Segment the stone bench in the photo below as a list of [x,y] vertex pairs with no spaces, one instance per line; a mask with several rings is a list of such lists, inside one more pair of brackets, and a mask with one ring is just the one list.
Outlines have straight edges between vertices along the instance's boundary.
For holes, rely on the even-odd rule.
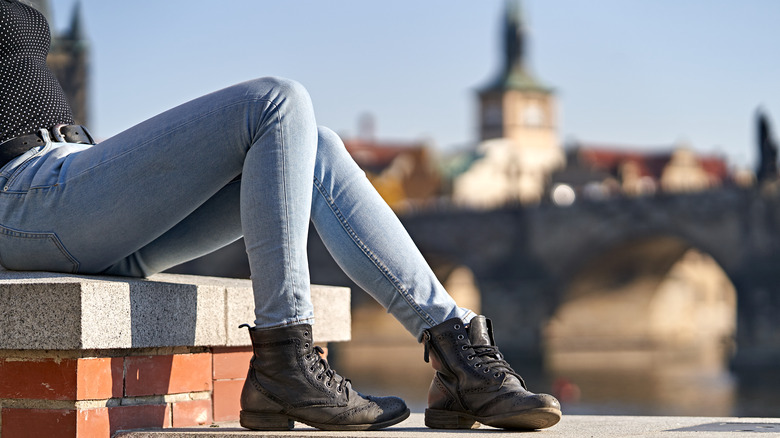
[[[38,272],[0,271],[0,437],[111,437],[116,431],[140,428],[181,427],[237,420],[240,393],[251,355],[248,331],[237,327],[241,324],[254,322],[253,297],[249,280],[165,274],[159,274],[146,279],[83,276]],[[316,323],[313,330],[315,341],[319,344],[350,340],[350,290],[342,287],[312,286]]]

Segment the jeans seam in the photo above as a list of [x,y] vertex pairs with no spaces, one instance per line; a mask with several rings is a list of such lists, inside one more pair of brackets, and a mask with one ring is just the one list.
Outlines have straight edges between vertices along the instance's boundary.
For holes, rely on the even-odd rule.
[[419,306],[399,280],[376,255],[359,237],[343,215],[333,199],[327,192],[315,175],[314,180],[314,184],[318,191],[328,204],[331,210],[344,230],[350,237],[353,242],[382,274],[390,283],[396,291],[424,322],[432,326],[436,324],[432,317]]
[[313,325],[315,321],[313,317],[308,317],[304,318],[297,318],[280,323],[269,326],[263,326],[262,329],[271,329],[276,328],[293,326],[297,325],[306,324]]

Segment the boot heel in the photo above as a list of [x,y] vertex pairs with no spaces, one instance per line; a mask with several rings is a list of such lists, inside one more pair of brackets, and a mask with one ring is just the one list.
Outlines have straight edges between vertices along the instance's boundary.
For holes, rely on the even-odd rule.
[[480,423],[456,412],[432,409],[425,409],[425,425],[430,428],[445,429],[475,429],[480,427]]
[[285,415],[281,414],[248,412],[242,410],[240,413],[240,425],[245,428],[253,430],[292,430],[294,426],[294,421],[290,419]]

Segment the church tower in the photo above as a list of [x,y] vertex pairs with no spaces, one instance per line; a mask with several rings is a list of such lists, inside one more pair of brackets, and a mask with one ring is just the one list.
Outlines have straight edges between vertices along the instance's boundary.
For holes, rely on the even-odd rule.
[[555,98],[552,90],[541,83],[530,72],[526,57],[526,30],[518,0],[508,0],[503,31],[504,64],[497,78],[479,91],[480,142],[469,168],[453,179],[453,199],[456,203],[478,208],[494,208],[504,205],[518,203],[526,205],[539,203],[544,198],[552,173],[565,165],[565,156],[558,140]]
[[526,30],[519,1],[508,0],[503,31],[504,64],[497,78],[479,92],[480,110],[480,140],[503,138],[515,141],[520,147],[543,148],[558,148],[556,111],[555,98],[552,90],[541,83],[532,75],[528,66],[526,45],[527,39]]

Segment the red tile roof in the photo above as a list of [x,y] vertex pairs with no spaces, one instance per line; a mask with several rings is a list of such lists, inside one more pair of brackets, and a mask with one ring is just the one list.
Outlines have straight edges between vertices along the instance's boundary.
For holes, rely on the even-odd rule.
[[371,140],[353,139],[343,141],[347,150],[358,164],[361,168],[375,172],[380,171],[390,165],[395,158],[403,153],[416,152],[427,148],[425,144],[421,142],[393,142],[385,141],[379,142]]
[[[649,176],[655,179],[660,178],[664,168],[672,158],[674,147],[666,147],[662,150],[650,151],[632,150],[611,146],[580,144],[576,150],[576,155],[581,165],[595,169],[607,171],[614,174],[618,171],[620,166],[627,162],[635,162],[642,176]],[[696,154],[698,162],[707,173],[722,181],[728,177],[728,167],[724,158],[717,156]]]

